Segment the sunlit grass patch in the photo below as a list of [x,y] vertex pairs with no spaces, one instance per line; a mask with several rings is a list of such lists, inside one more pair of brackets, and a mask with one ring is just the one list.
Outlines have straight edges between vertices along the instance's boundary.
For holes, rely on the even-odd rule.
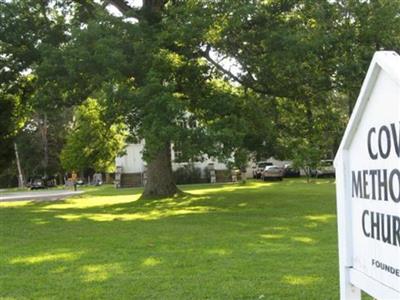
[[298,237],[292,237],[292,240],[303,243],[308,244],[314,244],[315,242],[315,240],[314,239],[309,237],[300,236]]
[[336,218],[336,215],[332,214],[324,214],[320,215],[313,215],[305,216],[305,219],[316,222],[323,222],[325,223],[331,221],[331,220]]
[[317,283],[317,282],[321,281],[321,278],[314,276],[300,276],[288,275],[283,277],[283,282],[292,285],[299,285],[303,286]]
[[111,276],[115,276],[121,274],[123,274],[123,269],[120,264],[116,263],[112,263],[114,264],[104,264],[86,265],[81,268],[83,274],[81,277],[83,282],[101,282],[105,281],[111,277]]
[[80,253],[67,252],[62,252],[64,253],[46,253],[38,254],[33,256],[21,257],[16,257],[10,260],[11,265],[12,264],[37,264],[52,261],[57,261],[74,260],[78,259],[80,255]]
[[150,258],[147,258],[143,261],[142,266],[149,267],[151,267],[159,265],[161,262],[161,260],[153,257],[148,257]]
[[118,213],[118,211],[115,213],[92,213],[88,214],[84,213],[66,214],[60,214],[55,217],[70,221],[77,221],[83,219],[87,219],[93,221],[105,222],[110,221],[123,221],[146,220],[154,220],[166,217],[182,215],[194,214],[198,214],[216,211],[216,209],[212,207],[202,206],[191,206],[193,207],[179,209],[161,210],[154,209],[154,210],[147,212],[125,213]]
[[12,202],[0,202],[0,208],[15,207],[20,207],[28,205],[31,201],[12,201],[14,202],[10,201]]
[[261,237],[267,239],[280,239],[284,237],[284,235],[280,234],[262,234]]
[[183,186],[183,190],[195,195],[203,195],[213,193],[220,193],[237,191],[244,190],[264,188],[278,184],[280,183],[275,182],[267,182],[267,183],[259,181],[250,181],[245,184],[239,184],[229,183],[224,185],[218,184],[216,186],[210,185],[200,185],[199,189],[195,184],[189,187]]
[[93,197],[89,196],[85,197],[85,196],[78,197],[64,201],[56,202],[54,203],[48,202],[48,204],[42,207],[43,210],[47,209],[51,210],[56,209],[56,210],[77,209],[83,209],[87,208],[111,205],[117,204],[126,203],[137,201],[140,195],[118,195],[114,196],[99,196]]
[[218,248],[214,249],[211,249],[206,251],[207,253],[215,255],[222,256],[231,255],[232,253],[232,251],[228,249]]

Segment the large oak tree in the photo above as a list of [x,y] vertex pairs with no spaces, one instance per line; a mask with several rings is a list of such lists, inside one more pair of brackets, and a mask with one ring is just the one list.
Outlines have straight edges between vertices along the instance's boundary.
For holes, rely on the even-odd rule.
[[[246,124],[249,120],[254,123],[252,117],[242,113],[253,98],[230,85],[208,62],[210,51],[207,41],[215,38],[216,29],[212,20],[219,15],[213,10],[208,10],[206,1],[151,1],[145,0],[139,9],[124,1],[97,2],[93,1],[25,1],[8,4],[15,12],[29,10],[33,23],[41,24],[47,30],[34,28],[31,33],[34,38],[36,31],[48,33],[38,37],[32,48],[37,55],[29,67],[35,79],[32,103],[49,112],[65,107],[78,105],[90,97],[97,98],[106,109],[105,115],[109,123],[124,122],[129,127],[131,138],[136,141],[145,140],[144,157],[147,163],[147,181],[143,197],[171,196],[179,192],[173,180],[171,164],[171,147],[180,152],[182,160],[202,158],[205,154],[221,157],[228,157],[243,146],[247,128]],[[119,9],[120,16],[112,15],[107,11],[106,6]]]

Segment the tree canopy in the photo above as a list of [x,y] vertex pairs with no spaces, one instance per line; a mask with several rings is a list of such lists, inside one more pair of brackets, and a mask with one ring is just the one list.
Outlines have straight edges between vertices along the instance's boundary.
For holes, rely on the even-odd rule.
[[[326,0],[268,1],[144,0],[142,7],[134,7],[131,2],[122,0],[96,1],[75,1],[71,0],[33,1],[20,0],[1,3],[1,26],[2,102],[10,104],[4,124],[5,132],[15,132],[16,117],[21,102],[28,101],[29,110],[50,113],[72,107],[78,107],[75,131],[68,138],[62,156],[65,168],[84,166],[76,152],[85,150],[85,141],[96,140],[93,144],[102,144],[111,133],[103,128],[104,124],[125,124],[131,141],[145,140],[144,156],[148,167],[148,179],[143,196],[170,196],[178,191],[172,179],[170,147],[178,148],[182,161],[206,155],[218,157],[236,157],[239,162],[251,153],[258,158],[273,155],[284,158],[294,158],[309,164],[325,156],[332,156],[353,104],[367,65],[375,49],[399,49],[399,1],[330,1]],[[119,147],[110,146],[101,156],[111,159]],[[80,129],[85,122],[103,129],[94,131]],[[95,105],[92,99],[97,99],[102,117],[90,112]],[[93,161],[87,165],[105,170],[107,163],[99,165]]]

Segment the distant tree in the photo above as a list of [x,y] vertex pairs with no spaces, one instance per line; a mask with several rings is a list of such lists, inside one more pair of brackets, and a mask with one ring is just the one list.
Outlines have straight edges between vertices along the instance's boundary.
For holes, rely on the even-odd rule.
[[[59,26],[62,22],[50,22],[43,10],[45,3],[38,1],[4,1],[0,2],[0,17],[1,21],[0,32],[0,127],[0,165],[2,170],[7,167],[16,168],[12,163],[15,157],[13,144],[17,143],[23,169],[28,166],[24,162],[24,147],[32,146],[32,143],[20,144],[19,140],[20,136],[25,134],[21,131],[36,109],[35,104],[32,100],[35,93],[34,85],[37,78],[32,72],[41,60],[40,46],[44,44],[57,44],[63,36],[63,29]],[[43,160],[35,156],[36,161],[34,165],[38,166],[38,162]],[[32,147],[26,152],[36,152]],[[14,174],[9,170],[4,171],[8,174]],[[26,171],[30,173],[29,167]]]
[[335,33],[338,37],[338,41],[335,46],[336,50],[336,58],[335,89],[345,96],[347,103],[348,114],[350,115],[352,111],[370,62],[375,51],[384,50],[390,50],[400,52],[400,35],[399,31],[400,25],[400,1],[396,0],[366,1],[358,1],[354,0],[350,1],[339,0],[332,3],[334,4],[337,22],[335,27]]
[[103,120],[102,112],[104,111],[96,99],[89,98],[75,110],[75,119],[67,136],[66,143],[61,152],[61,162],[65,170],[74,171],[81,171],[89,169],[99,172],[112,172],[115,168],[115,159],[117,155],[121,153],[125,144],[126,128],[122,123],[109,124]]
[[64,170],[60,162],[60,154],[65,142],[67,133],[70,128],[72,120],[72,109],[65,108],[56,110],[52,112],[45,113],[38,110],[31,110],[26,116],[26,121],[23,127],[15,137],[15,141],[18,146],[21,162],[21,167],[26,178],[48,176],[58,176],[61,180]]
[[20,118],[20,104],[18,100],[12,95],[6,94],[2,94],[0,97],[0,156],[0,168],[3,169],[9,166],[13,160],[14,154],[14,150],[13,139],[20,125],[19,116]]

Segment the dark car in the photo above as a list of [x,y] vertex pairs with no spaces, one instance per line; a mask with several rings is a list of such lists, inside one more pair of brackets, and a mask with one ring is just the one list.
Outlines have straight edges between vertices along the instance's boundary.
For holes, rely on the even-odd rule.
[[296,168],[289,164],[286,164],[284,167],[284,177],[300,177],[300,170],[297,168]]
[[46,187],[50,188],[58,186],[57,185],[57,180],[55,176],[51,176],[47,177],[44,177],[43,180],[45,181]]
[[33,178],[28,182],[28,186],[31,190],[42,189],[46,189],[47,187],[45,180],[44,180],[41,178]]
[[53,176],[45,176],[41,177],[33,177],[28,179],[27,186],[28,187],[32,190],[39,189],[43,189],[55,187],[57,186],[57,181],[55,177]]

